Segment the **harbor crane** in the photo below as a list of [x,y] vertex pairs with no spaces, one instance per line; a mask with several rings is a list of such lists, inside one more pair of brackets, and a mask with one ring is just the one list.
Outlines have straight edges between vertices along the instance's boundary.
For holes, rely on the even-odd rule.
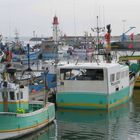
[[121,41],[126,41],[127,38],[126,35],[129,31],[137,27],[129,27],[129,29],[122,34],[121,37]]

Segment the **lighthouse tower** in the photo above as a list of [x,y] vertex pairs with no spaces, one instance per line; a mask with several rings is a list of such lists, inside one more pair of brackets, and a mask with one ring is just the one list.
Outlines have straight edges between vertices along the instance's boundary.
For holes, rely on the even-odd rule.
[[52,25],[53,23],[53,38],[54,42],[58,42],[59,38],[60,40],[59,32],[58,23],[59,25],[58,18],[57,16],[54,16],[53,21]]

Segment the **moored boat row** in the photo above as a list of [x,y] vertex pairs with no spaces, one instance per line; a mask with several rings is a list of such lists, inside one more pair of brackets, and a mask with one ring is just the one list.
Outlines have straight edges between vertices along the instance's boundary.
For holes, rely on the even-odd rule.
[[[6,66],[1,73],[1,79],[0,102],[0,139],[6,139],[19,137],[37,130],[50,123],[55,119],[55,104],[48,102],[48,94],[51,90],[57,95],[53,97],[56,97],[55,101],[58,108],[88,109],[96,109],[109,110],[115,107],[125,103],[129,101],[133,95],[134,81],[135,83],[136,73],[130,72],[128,65],[115,62],[111,59],[110,38],[110,24],[107,27],[108,32],[106,37],[107,45],[105,52],[104,51],[102,55],[102,60],[97,53],[97,57],[93,57],[94,53],[94,49],[90,48],[85,53],[85,49],[82,53],[86,54],[86,58],[90,56],[90,62],[84,62],[82,63],[78,61],[71,63],[69,60],[65,63],[57,62],[51,62],[51,64],[45,65],[42,59],[38,62],[37,66],[38,70],[34,69],[34,61],[31,67],[32,58],[30,61],[30,57],[35,55],[36,58],[38,58],[38,52],[33,54],[29,53],[29,44],[28,47],[28,54],[25,55],[28,66],[25,70],[22,68],[16,71],[12,69],[6,69]],[[36,101],[35,99],[31,100],[27,83],[31,85],[30,86],[30,91],[37,91],[39,86],[46,91],[42,99],[45,99],[42,101]],[[35,82],[28,83],[29,80],[32,81],[31,73],[33,73],[37,71],[36,78],[39,73],[39,75],[45,84],[39,81]],[[17,71],[20,71],[21,76],[13,77]],[[31,75],[24,78],[23,74],[24,75],[26,71]],[[27,82],[25,85],[21,84],[24,79],[27,78]],[[77,49],[74,55],[77,55]],[[99,50],[96,50],[98,54]],[[24,62],[22,58],[22,64]]]

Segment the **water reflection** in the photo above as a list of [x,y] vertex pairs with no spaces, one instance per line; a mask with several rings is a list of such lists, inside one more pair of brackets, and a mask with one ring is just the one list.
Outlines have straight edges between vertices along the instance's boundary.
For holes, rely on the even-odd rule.
[[119,107],[114,109],[108,112],[107,111],[99,110],[94,111],[86,110],[58,110],[57,113],[58,136],[58,140],[105,140],[128,140],[130,137],[129,133],[129,129],[131,130],[131,128],[129,128],[129,124],[130,109],[132,109],[132,104],[131,102]]
[[133,99],[133,100],[126,104],[122,106],[115,108],[109,112],[101,110],[68,110],[60,109],[56,111],[56,123],[51,124],[50,126],[46,127],[40,131],[34,133],[25,137],[18,139],[19,140],[140,140],[140,93],[138,94],[134,94]]
[[26,136],[21,137],[21,138],[15,140],[57,140],[56,135],[57,137],[56,127],[56,123],[55,122],[51,124],[50,125],[45,127],[39,131],[33,133]]

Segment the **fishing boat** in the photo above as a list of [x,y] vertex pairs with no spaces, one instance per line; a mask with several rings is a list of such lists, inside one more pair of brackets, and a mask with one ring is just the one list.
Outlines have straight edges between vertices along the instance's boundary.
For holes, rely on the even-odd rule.
[[58,81],[56,98],[56,102],[58,107],[66,108],[97,109],[109,109],[113,107],[117,106],[126,102],[132,97],[134,84],[134,77],[129,78],[129,67],[125,65],[123,65],[116,63],[78,63],[77,65],[73,63],[74,64],[68,64],[63,66],[59,66],[58,69],[58,75],[57,79]]
[[132,51],[139,51],[140,50],[139,45],[140,47],[140,41],[136,41],[134,42],[127,40],[129,41],[113,41],[111,42],[112,50],[126,51],[129,51],[127,50]]
[[[48,89],[52,91],[54,91],[56,87],[57,83],[56,85],[56,69],[55,71],[56,67],[55,62],[52,60],[46,60],[37,64],[39,65],[36,68],[31,66],[32,72],[33,73],[37,73],[39,77],[34,77],[35,81],[34,79],[33,81],[29,86],[30,90],[33,91],[31,90],[35,91],[39,91],[43,89],[44,89],[45,85],[44,87],[44,84],[41,82],[44,81],[44,77],[46,77],[47,85]],[[48,69],[48,71],[49,71],[47,75],[45,76],[43,71],[46,69]],[[38,72],[33,72],[36,71]]]
[[140,47],[139,34],[138,35],[134,35],[134,33],[132,33],[129,35],[127,35],[128,32],[137,27],[130,27],[128,30],[123,33],[122,34],[119,38],[117,37],[113,38],[115,39],[111,41],[112,50],[119,51],[138,51],[140,50],[139,45]]
[[40,129],[45,126],[52,122],[55,118],[55,108],[53,103],[47,102],[47,96],[48,95],[44,94],[44,101],[39,101],[29,100],[29,91],[28,86],[22,85],[21,84],[16,82],[15,79],[15,74],[12,73],[16,71],[12,69],[9,69],[5,72],[4,70],[0,77],[0,81],[1,85],[0,90],[0,134],[0,140],[1,140],[20,137]]
[[82,60],[86,60],[87,59],[88,61],[93,54],[94,53],[94,49],[91,47],[85,47],[87,48],[83,48],[77,49],[79,48],[75,48],[70,52],[72,52],[72,56],[75,57],[77,57]]
[[[13,62],[22,62],[22,64],[27,64],[28,63],[28,57],[30,57],[30,59],[33,62],[35,61],[38,60],[38,57],[40,55],[41,51],[39,49],[35,49],[29,52],[29,54],[25,51],[25,54],[23,54],[21,55],[21,54],[15,54],[13,53],[13,56],[12,56],[13,57],[12,60],[13,60]],[[28,55],[29,55],[29,56]]]
[[106,36],[107,44],[106,52],[105,56],[101,55],[106,58],[105,59],[101,59],[98,54],[98,59],[91,63],[87,62],[81,63],[75,62],[77,63],[71,63],[60,66],[58,66],[57,77],[57,86],[56,103],[58,108],[64,108],[85,109],[103,109],[107,110],[119,105],[125,103],[130,100],[133,94],[134,83],[135,75],[134,73],[129,74],[129,68],[126,64],[121,64],[112,60],[111,61],[110,46],[110,26],[111,25],[107,26],[108,31]]
[[119,61],[122,62],[124,62],[128,64],[129,66],[130,71],[137,73],[135,81],[134,89],[136,94],[136,90],[138,94],[139,93],[140,85],[140,55],[135,55],[133,52],[133,55],[131,55],[123,56],[119,57]]

